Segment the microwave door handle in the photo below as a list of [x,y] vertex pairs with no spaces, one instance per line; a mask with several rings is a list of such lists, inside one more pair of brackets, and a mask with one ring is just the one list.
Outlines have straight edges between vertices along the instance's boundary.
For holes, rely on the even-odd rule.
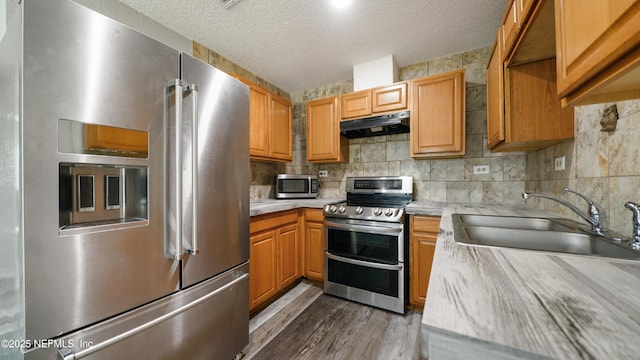
[[181,152],[182,146],[182,109],[183,83],[181,79],[176,79],[169,82],[167,89],[175,88],[174,92],[175,98],[176,117],[175,124],[175,136],[174,140],[175,144],[175,170],[176,168],[174,193],[175,199],[175,235],[173,240],[175,245],[175,253],[170,256],[176,260],[180,260],[183,258],[182,235],[182,162]]
[[308,196],[311,196],[312,192],[312,180],[310,175],[308,178],[307,176],[308,186]]
[[187,252],[192,255],[196,255],[199,254],[197,230],[198,228],[198,166],[199,168],[198,162],[199,158],[198,153],[198,88],[197,84],[191,84],[186,87],[185,93],[191,93],[192,101],[192,143],[191,153],[192,169],[192,190],[191,194],[192,198],[192,215],[191,219],[192,225],[192,231],[191,248],[186,248]]

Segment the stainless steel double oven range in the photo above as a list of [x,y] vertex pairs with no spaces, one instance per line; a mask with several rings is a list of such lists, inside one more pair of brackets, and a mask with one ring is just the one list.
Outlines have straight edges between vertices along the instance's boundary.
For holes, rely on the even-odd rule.
[[346,184],[347,202],[324,206],[325,250],[325,269],[324,292],[330,294],[399,313],[405,313],[408,302],[408,242],[407,219],[404,208],[412,199],[413,190],[412,177],[349,177]]

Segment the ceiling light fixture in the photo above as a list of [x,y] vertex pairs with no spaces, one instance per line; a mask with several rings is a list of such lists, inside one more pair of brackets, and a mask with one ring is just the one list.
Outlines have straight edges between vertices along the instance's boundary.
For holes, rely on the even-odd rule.
[[343,9],[348,7],[351,4],[352,0],[330,0],[331,5],[335,8],[339,9]]

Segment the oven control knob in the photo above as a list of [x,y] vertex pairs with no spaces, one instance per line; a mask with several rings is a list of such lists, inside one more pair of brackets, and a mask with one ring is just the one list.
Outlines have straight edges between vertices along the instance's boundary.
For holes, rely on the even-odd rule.
[[374,213],[376,216],[380,216],[382,213],[382,209],[380,208],[376,208],[374,209]]
[[334,213],[336,212],[337,208],[335,205],[331,205],[329,208],[329,212]]
[[346,207],[341,205],[338,209],[338,212],[342,214],[345,213],[346,209]]
[[389,216],[393,215],[393,209],[386,209],[385,211],[385,215],[388,217],[391,217]]
[[361,215],[363,213],[364,209],[362,207],[358,206],[355,210],[355,212],[357,215]]

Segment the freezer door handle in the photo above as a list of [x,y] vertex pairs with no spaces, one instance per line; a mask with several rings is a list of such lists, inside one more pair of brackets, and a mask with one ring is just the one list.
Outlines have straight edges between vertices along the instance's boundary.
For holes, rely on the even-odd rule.
[[58,358],[63,360],[72,359],[81,359],[93,354],[103,349],[135,335],[176,316],[202,303],[244,280],[249,277],[246,273],[239,277],[219,288],[189,303],[150,321],[94,345],[74,353],[69,348],[58,348]]
[[182,102],[184,83],[179,79],[175,79],[168,83],[167,91],[171,91],[172,88],[175,88],[174,92],[175,100],[176,117],[175,132],[175,159],[174,157],[176,171],[174,192],[175,200],[175,236],[174,240],[175,248],[175,253],[170,255],[176,260],[182,260],[184,251],[182,245],[182,170],[182,158],[181,154],[183,133],[182,132]]
[[199,157],[198,154],[198,86],[195,84],[191,84],[186,87],[185,93],[191,93],[192,101],[192,150],[191,148],[192,158],[192,214],[191,218],[192,224],[192,237],[190,246],[185,247],[186,251],[191,255],[195,255],[199,253],[197,232],[198,226],[198,167],[199,169],[198,162]]

